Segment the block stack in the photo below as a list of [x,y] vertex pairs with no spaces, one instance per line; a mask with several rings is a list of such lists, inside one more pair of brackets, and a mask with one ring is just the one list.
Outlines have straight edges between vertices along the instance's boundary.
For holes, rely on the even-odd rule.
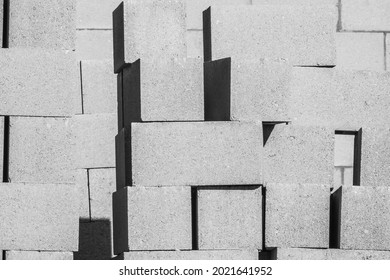
[[81,110],[81,102],[79,92],[79,80],[76,60],[73,53],[75,46],[75,0],[47,1],[34,0],[30,1],[14,0],[0,2],[0,14],[2,46],[0,53],[0,138],[1,173],[0,196],[0,247],[6,259],[73,259],[73,252],[78,250],[79,212],[79,193],[74,182],[74,172],[71,135],[71,116]]

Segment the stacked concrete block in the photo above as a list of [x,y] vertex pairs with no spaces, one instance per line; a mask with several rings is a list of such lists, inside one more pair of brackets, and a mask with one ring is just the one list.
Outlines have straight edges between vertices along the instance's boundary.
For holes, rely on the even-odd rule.
[[41,251],[6,251],[5,254],[5,260],[73,260],[73,252],[69,252]]
[[204,61],[216,60],[228,57],[233,57],[239,60],[244,59],[250,59],[254,57],[266,57],[274,59],[281,58],[287,60],[292,64],[300,66],[335,65],[336,60],[334,35],[337,18],[337,11],[335,7],[324,8],[284,5],[258,5],[254,6],[213,6],[204,13]]
[[129,251],[140,250],[162,250],[191,249],[192,245],[191,232],[191,188],[189,187],[125,187],[114,193],[113,197],[114,221],[114,253],[118,254]]
[[329,247],[329,228],[330,194],[330,185],[276,184],[266,184],[265,219],[265,248],[288,247],[325,248]]
[[198,221],[198,245],[200,250],[221,249],[262,249],[262,187],[239,188],[235,187],[217,187],[215,188],[199,188],[197,191],[197,203],[198,207],[197,211]]
[[107,60],[113,58],[113,31],[104,29],[100,30],[85,30],[81,29],[76,31],[76,58],[79,60]]
[[20,184],[9,183],[0,185],[0,220],[2,221],[0,225],[0,247],[4,250],[22,250],[67,251],[69,252],[78,250],[79,206],[78,201],[78,192],[75,185],[48,184],[44,185],[30,184]]

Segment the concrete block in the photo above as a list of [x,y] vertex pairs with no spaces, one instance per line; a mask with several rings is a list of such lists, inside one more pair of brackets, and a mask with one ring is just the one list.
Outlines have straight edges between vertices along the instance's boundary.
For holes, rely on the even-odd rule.
[[119,5],[122,0],[77,0],[77,29],[112,29],[112,11]]
[[386,0],[341,0],[341,16],[342,28],[343,30],[374,31],[390,31],[390,20],[389,16],[390,10],[390,2]]
[[232,122],[175,122],[173,123],[134,123],[129,127],[122,130],[116,138],[117,148],[117,187],[132,186],[147,186],[182,185],[190,186],[233,185],[259,185],[262,181],[262,171],[263,161],[262,157],[263,143],[262,126],[256,123]]
[[390,71],[390,36],[387,32],[385,35],[386,41],[386,55],[385,53],[386,59],[386,70],[389,71]]
[[91,218],[93,221],[101,219],[112,221],[112,195],[116,189],[116,177],[115,168],[110,168],[108,169],[90,169],[89,172],[90,201],[91,209]]
[[117,111],[117,94],[116,89],[117,85],[116,76],[112,72],[112,60],[87,60],[85,61],[81,61],[82,85],[83,103],[84,114],[114,113]]
[[75,147],[75,163],[77,168],[106,168],[115,167],[115,137],[117,130],[117,118],[116,114],[92,114],[90,115],[77,115],[72,118],[73,139]]
[[186,32],[187,40],[187,57],[192,58],[203,58],[203,31],[201,30],[190,30]]
[[350,135],[336,134],[335,137],[335,151],[334,166],[353,166],[354,160],[354,145],[355,137],[354,135]]
[[337,18],[337,9],[333,7],[311,7],[284,5],[259,5],[255,6],[213,6],[204,13],[204,61],[216,60],[228,57],[232,57],[238,60],[266,58],[288,60],[292,65],[307,66],[330,66],[336,64],[335,29]]
[[75,179],[76,185],[79,191],[80,205],[80,220],[84,222],[90,222],[91,218],[90,211],[90,195],[88,179],[88,170],[86,169],[77,169],[75,173]]
[[258,254],[258,250],[197,250],[195,251],[139,251],[125,252],[119,255],[118,258],[120,260],[257,260]]
[[2,101],[0,105],[0,115],[46,116],[70,116],[76,113],[81,113],[80,79],[78,66],[75,58],[73,54],[69,52],[44,50],[40,49],[30,49],[17,48],[13,49],[0,49],[0,98]]
[[4,250],[24,250],[67,251],[78,251],[79,198],[76,185],[52,184],[21,184],[7,183],[5,184],[0,184],[0,225],[0,247]]
[[368,70],[383,71],[385,66],[384,55],[384,33],[366,33],[358,32],[360,33],[338,32],[336,34],[337,56],[337,67],[360,70]]
[[72,151],[70,119],[66,118],[50,118],[28,117],[10,117],[9,154],[9,176],[10,182],[50,183],[75,183],[74,162]]
[[183,60],[168,60],[160,62],[150,63],[146,61],[140,60],[123,69],[123,102],[124,126],[128,126],[131,122],[140,121],[200,121],[204,120],[203,99],[203,62],[199,59],[185,59]]
[[4,117],[1,117],[0,115],[0,182],[3,182],[3,166],[4,148]]
[[197,190],[198,218],[198,235],[199,249],[258,249],[262,249],[262,187],[217,187],[215,188],[200,188]]
[[265,221],[265,248],[286,247],[327,248],[329,245],[329,222],[330,200],[330,185],[294,184],[266,184]]
[[106,60],[113,59],[113,30],[76,30],[76,58],[79,60]]
[[76,11],[76,0],[56,0],[48,2],[41,0],[31,0],[27,1],[21,0],[11,0],[10,5],[9,36],[9,47],[45,48],[54,49],[75,50]]
[[264,181],[267,183],[285,183],[289,184],[293,183],[308,184],[324,184],[333,185],[334,159],[334,129],[326,127],[310,126],[302,126],[279,124],[269,128],[272,129],[264,147]]
[[114,48],[114,70],[117,74],[126,63],[132,63],[139,59],[152,63],[161,59],[178,59],[186,57],[186,13],[184,0],[171,0],[167,1],[149,0],[126,0],[113,12]]
[[162,250],[191,249],[192,245],[191,228],[191,187],[163,187],[159,188],[131,187],[126,187],[114,193],[113,196],[114,214],[113,218],[114,232],[114,253],[117,254],[124,252],[136,250]]
[[292,75],[292,66],[283,62],[264,59],[256,59],[240,61],[233,57],[204,63],[205,79],[205,85],[204,89],[205,93],[205,120],[210,121],[228,121],[232,120],[263,121],[285,121],[289,120],[287,103],[289,91],[290,82]]
[[330,5],[335,6],[338,4],[338,0],[288,0],[252,0],[252,4],[255,5],[300,5],[307,6]]
[[73,252],[64,252],[44,251],[6,251],[5,254],[5,260],[73,260]]

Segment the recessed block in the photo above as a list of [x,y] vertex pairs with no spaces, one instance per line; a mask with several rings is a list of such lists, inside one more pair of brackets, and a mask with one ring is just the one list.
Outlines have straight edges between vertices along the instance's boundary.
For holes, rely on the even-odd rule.
[[336,31],[337,9],[331,6],[327,7],[279,5],[258,5],[254,6],[213,6],[203,13],[205,61],[216,60],[228,57],[233,57],[239,60],[264,58],[281,59],[288,60],[292,65],[309,66],[331,66],[336,64],[335,40],[334,36]]
[[38,49],[11,48],[9,49],[0,49],[0,98],[2,101],[0,104],[0,115],[37,116],[70,116],[76,113],[81,113],[80,79],[78,66],[74,55],[69,52],[57,51],[53,51]]
[[45,251],[6,251],[5,254],[5,260],[73,260],[73,252],[65,252]]
[[117,187],[132,186],[149,186],[182,185],[194,186],[205,185],[259,185],[262,181],[262,170],[263,162],[262,155],[263,143],[262,126],[256,123],[234,122],[176,122],[172,123],[167,122],[163,123],[134,123],[120,132],[116,138],[117,182]]
[[166,187],[158,188],[136,187],[126,187],[114,193],[113,197],[114,221],[114,253],[117,254],[124,252],[136,250],[162,250],[191,249],[192,245],[191,234],[191,187]]
[[0,247],[4,250],[24,250],[69,251],[78,251],[79,225],[79,200],[77,187],[75,185],[39,184],[21,184],[7,183],[5,184],[0,184],[0,225]]
[[165,59],[186,58],[186,39],[185,35],[186,29],[186,13],[184,0],[170,0],[166,1],[150,0],[126,0],[113,12],[114,50],[114,70],[117,74],[127,63],[132,63],[137,60],[141,59],[152,63],[163,58]]
[[119,4],[123,0],[77,0],[77,29],[112,29],[112,12]]
[[286,247],[327,248],[329,245],[329,224],[330,190],[330,185],[279,184],[266,184],[266,200],[265,205],[266,209],[265,218],[265,248]]
[[76,56],[77,60],[104,60],[113,59],[113,30],[101,30],[97,29],[93,30],[88,29],[86,30],[76,30]]
[[251,187],[247,188],[241,187],[219,187],[215,188],[201,188],[197,189],[198,197],[198,235],[199,249],[203,250],[212,249],[262,249],[262,191],[261,187]]

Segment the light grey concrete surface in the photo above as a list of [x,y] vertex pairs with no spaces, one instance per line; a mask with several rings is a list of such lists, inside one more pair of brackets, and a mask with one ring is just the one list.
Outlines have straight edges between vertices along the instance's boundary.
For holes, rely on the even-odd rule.
[[77,9],[77,23],[76,25],[78,29],[112,29],[112,13],[117,6],[123,1],[121,0],[77,0],[76,11]]
[[82,29],[76,31],[76,51],[75,53],[77,60],[106,60],[113,59],[113,30],[97,29]]
[[6,251],[5,254],[5,260],[73,260],[73,252],[65,252],[45,251]]
[[79,192],[80,204],[80,219],[84,221],[90,221],[91,217],[90,216],[90,199],[89,188],[88,177],[88,173],[87,169],[77,169],[75,172],[75,183],[77,187]]

